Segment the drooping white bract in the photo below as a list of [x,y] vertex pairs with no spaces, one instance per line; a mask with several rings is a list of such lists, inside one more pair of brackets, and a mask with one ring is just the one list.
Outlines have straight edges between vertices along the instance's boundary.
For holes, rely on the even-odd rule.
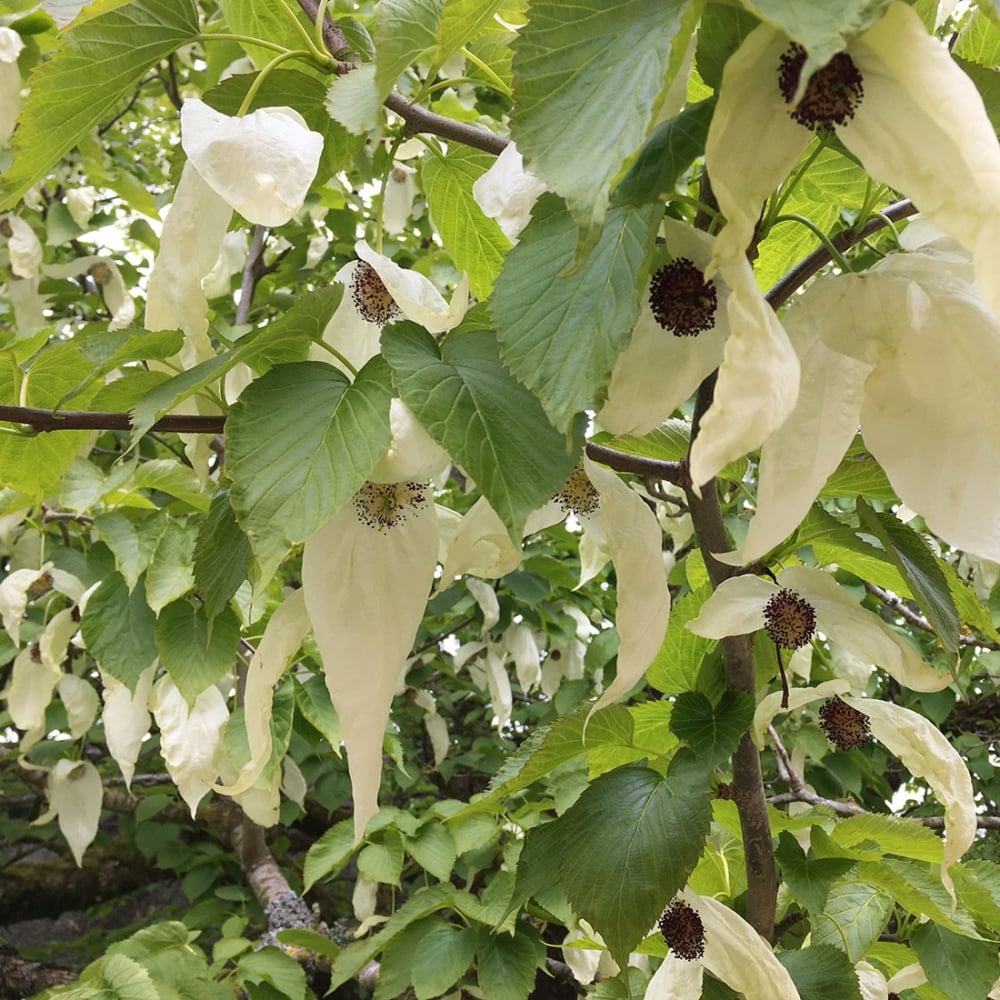
[[156,672],[155,666],[151,666],[142,671],[137,681],[134,693],[123,683],[105,672],[101,671],[104,705],[102,720],[109,753],[119,766],[128,788],[132,779],[141,746],[150,726],[151,717],[147,708]]
[[941,881],[956,905],[955,887],[947,870],[967,851],[974,841],[977,827],[974,791],[968,770],[958,752],[944,735],[925,717],[911,710],[887,701],[844,695],[843,701],[868,717],[872,735],[900,760],[915,777],[926,780],[938,802],[944,807],[945,840],[941,870]]
[[777,959],[768,943],[741,917],[726,905],[708,896],[700,896],[688,887],[677,898],[698,913],[704,930],[704,954],[701,958],[684,959],[670,951],[651,979],[644,1000],[697,1000],[702,996],[703,974],[704,969],[748,1000],[800,1000],[798,992],[790,975]]
[[368,822],[378,810],[378,793],[381,777],[383,738],[393,699],[433,584],[438,550],[437,518],[429,489],[415,482],[380,484],[368,483],[304,544],[302,576],[304,596],[323,664],[326,684],[341,721],[353,791],[355,840],[360,840]]
[[924,662],[915,649],[880,618],[857,603],[828,573],[816,568],[799,565],[790,567],[779,574],[776,583],[754,575],[740,575],[724,581],[703,605],[698,616],[686,625],[696,635],[717,639],[732,635],[743,635],[765,628],[765,607],[781,592],[790,592],[808,602],[815,614],[815,627],[834,643],[844,646],[865,663],[881,667],[904,686],[916,691],[930,692],[942,690],[951,682],[951,676],[937,672]]
[[133,321],[136,314],[135,303],[129,295],[123,279],[115,261],[108,257],[94,256],[79,257],[66,264],[42,266],[42,273],[47,277],[60,278],[77,277],[86,273],[99,289],[105,305],[112,316],[107,329],[111,331],[128,327]]
[[188,98],[181,109],[181,141],[190,161],[209,186],[234,209],[251,223],[271,227],[283,225],[300,209],[317,170],[323,147],[323,136],[309,129],[301,115],[290,107],[261,108],[242,117],[232,117],[219,113],[199,99]]
[[[1000,146],[976,87],[954,62],[946,48],[928,34],[918,14],[904,2],[891,3],[880,20],[847,44],[846,55],[860,79],[850,82],[861,91],[852,110],[843,112],[832,126],[838,137],[873,177],[908,196],[928,219],[963,243],[973,255],[986,298],[995,314],[1000,315],[1000,288],[995,265],[1000,249]],[[793,118],[779,83],[783,57],[789,58],[791,42],[780,30],[763,23],[750,33],[727,63],[706,146],[706,163],[719,206],[728,221],[714,247],[718,266],[745,254],[765,199],[794,167],[814,133]],[[835,90],[841,81],[832,79],[828,89]]]
[[926,974],[917,962],[903,968],[888,980],[880,971],[866,961],[856,963],[855,970],[858,979],[862,1000],[888,1000],[890,992],[898,995],[903,989],[915,989],[927,982]]
[[403,232],[410,217],[417,190],[416,179],[416,168],[401,162],[397,159],[386,181],[383,199],[383,228],[386,233],[393,235]]
[[798,359],[780,322],[760,294],[745,256],[725,261],[716,280],[704,277],[713,255],[713,238],[674,220],[664,220],[663,232],[674,261],[655,272],[650,283],[648,308],[642,310],[627,348],[620,354],[609,383],[606,402],[599,415],[600,424],[614,433],[645,434],[668,418],[673,411],[694,392],[709,373],[720,368],[712,405],[704,416],[691,453],[691,477],[696,486],[706,482],[726,464],[755,449],[784,422],[797,397],[799,381]]
[[48,810],[32,822],[34,826],[58,818],[58,825],[70,848],[78,867],[82,867],[83,853],[97,835],[103,799],[103,787],[100,776],[95,766],[88,760],[75,761],[64,758],[57,762],[47,776]]
[[547,189],[546,184],[532,172],[524,168],[523,159],[515,144],[510,142],[487,171],[474,182],[472,190],[474,199],[487,217],[495,219],[503,232],[511,242],[516,242],[520,233],[529,221],[535,202]]
[[[903,502],[922,516],[933,531],[952,546],[1000,562],[1000,400],[991,374],[1000,367],[1000,324],[969,277],[967,263],[931,253],[895,254],[864,274],[824,277],[817,280],[787,314],[786,323],[800,357],[804,384],[792,416],[762,447],[757,509],[738,559],[746,563],[761,557],[795,529],[852,442],[860,424],[866,446],[877,459]],[[934,400],[962,400],[960,405],[934,405]]]
[[34,278],[39,274],[43,257],[43,245],[28,222],[10,212],[0,219],[0,233],[6,235],[11,271],[14,276],[24,279]]
[[24,47],[24,43],[19,33],[8,27],[0,27],[0,150],[6,146],[14,130],[21,103],[20,95],[21,79],[17,61],[20,53]]

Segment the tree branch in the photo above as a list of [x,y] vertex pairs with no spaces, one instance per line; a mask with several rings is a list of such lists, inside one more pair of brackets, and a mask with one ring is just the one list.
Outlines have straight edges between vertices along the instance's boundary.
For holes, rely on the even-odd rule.
[[589,441],[586,446],[586,453],[592,459],[617,471],[634,473],[670,482],[683,488],[690,488],[691,482],[686,461],[660,461],[626,453]]
[[[129,414],[118,412],[88,411],[53,411],[37,408],[6,405],[0,405],[0,421],[26,425],[40,432],[89,429],[100,430],[132,430],[132,422]],[[169,431],[183,433],[202,433],[219,434],[224,431],[225,417],[220,415],[209,416],[189,415],[170,415],[162,418],[152,425],[150,431]]]

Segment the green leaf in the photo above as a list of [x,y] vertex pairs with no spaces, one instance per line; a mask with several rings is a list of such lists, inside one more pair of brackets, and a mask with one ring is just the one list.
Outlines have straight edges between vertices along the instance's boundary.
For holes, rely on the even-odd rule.
[[346,864],[354,851],[353,819],[349,819],[336,824],[319,837],[310,847],[307,853],[303,868],[303,891],[307,891],[321,879],[335,873]]
[[844,49],[851,38],[871,26],[882,14],[890,0],[812,0],[807,4],[798,3],[793,0],[743,0],[744,6],[753,11],[763,20],[782,30],[791,39],[800,43],[809,53],[809,59],[803,73],[808,74],[825,65],[835,54]]
[[523,923],[517,923],[514,937],[504,933],[494,934],[487,927],[477,926],[477,961],[478,983],[484,995],[492,1000],[522,1000],[530,994],[534,985],[536,969],[544,965],[545,948],[535,932]]
[[669,625],[660,649],[646,673],[648,683],[666,695],[695,690],[700,669],[704,658],[717,643],[713,640],[694,635],[685,624],[697,617],[703,604],[712,595],[712,588],[708,583],[696,590],[688,594],[673,605]]
[[256,984],[266,983],[271,986],[283,997],[293,1000],[306,1000],[307,990],[305,971],[294,959],[273,945],[242,955],[237,964],[237,976],[245,982]]
[[376,52],[376,68],[375,81],[378,92],[382,98],[389,93],[399,78],[421,53],[436,46],[438,23],[444,0],[382,0],[378,5],[374,37]]
[[577,413],[602,401],[610,374],[619,353],[626,345],[639,311],[639,292],[646,278],[649,255],[662,212],[658,205],[611,208],[598,242],[582,265],[571,274],[565,273],[573,262],[577,239],[577,229],[560,198],[545,194],[536,204],[532,219],[508,257],[495,286],[491,307],[504,360],[515,376],[537,395],[558,430],[568,431]]
[[631,167],[614,192],[614,203],[637,206],[656,200],[660,194],[673,192],[678,181],[697,158],[703,154],[709,126],[714,112],[715,97],[686,107],[679,115],[655,127]]
[[430,435],[468,471],[514,538],[520,538],[526,515],[544,504],[569,476],[576,462],[576,453],[567,454],[564,438],[549,423],[536,399],[512,378],[502,364],[495,339],[489,331],[475,331],[447,340],[440,351],[431,336],[414,324],[395,324],[382,332],[383,355],[392,367],[394,381],[401,397]]
[[942,839],[919,821],[872,813],[839,819],[833,828],[830,837],[837,844],[848,849],[867,841],[874,841],[884,853],[898,855],[939,865],[942,860]]
[[503,265],[504,255],[512,245],[494,220],[485,216],[473,197],[472,188],[474,183],[496,160],[489,154],[453,142],[445,157],[426,156],[420,172],[432,219],[446,250],[459,271],[468,273],[471,290],[479,300],[485,300],[489,297],[493,284]]
[[464,974],[471,964],[475,953],[476,935],[472,928],[461,928],[433,919],[422,935],[419,948],[410,967],[413,987],[418,1000],[429,1000],[444,995]]
[[706,5],[699,25],[695,57],[695,66],[704,83],[713,90],[719,89],[725,64],[749,33],[760,23],[758,18],[740,5],[722,0],[718,2],[711,0]]
[[147,70],[182,46],[194,41],[199,32],[198,10],[194,0],[133,0],[124,4],[104,3],[106,12],[81,22],[66,33],[64,47],[36,69],[29,81],[30,91],[12,141],[13,163],[1,180],[0,210],[10,207],[96,124],[109,118],[125,96],[130,96]]
[[955,56],[970,61],[993,71],[1000,63],[1000,26],[982,10],[975,9],[965,22],[951,50]]
[[803,949],[775,952],[777,959],[789,973],[795,984],[800,1000],[862,1000],[858,977],[851,962],[843,952],[830,946],[812,945]]
[[961,632],[961,624],[946,578],[934,555],[920,535],[889,512],[875,512],[864,500],[858,499],[857,510],[862,528],[872,533],[879,541],[908,584],[911,592],[934,629],[951,660],[951,668],[955,667],[959,650],[958,639]]
[[145,582],[146,598],[150,607],[156,615],[168,604],[186,595],[195,586],[192,566],[196,527],[192,522],[171,519],[166,522],[150,560]]
[[122,682],[133,692],[141,673],[152,664],[158,654],[156,643],[156,620],[146,601],[143,587],[137,587],[131,591],[123,577],[117,572],[105,577],[89,599],[81,621],[81,633],[88,650],[104,671]]
[[[12,487],[34,503],[58,493],[61,476],[86,446],[93,432],[62,430],[49,433],[29,432],[0,434],[0,486]],[[52,410],[90,373],[91,367],[73,343],[57,343],[47,347],[32,361],[28,376],[21,370],[14,352],[6,352],[0,360],[0,402]],[[78,405],[85,408],[94,394],[94,386],[78,396]]]
[[146,969],[138,962],[122,954],[109,954],[98,965],[99,974],[90,979],[101,990],[97,995],[103,1000],[158,1000],[159,992]]
[[195,585],[204,600],[206,612],[213,619],[226,606],[248,575],[249,544],[237,521],[229,499],[229,490],[222,490],[213,496],[207,517],[202,521],[195,545],[193,564]]
[[815,858],[806,854],[791,833],[783,830],[779,835],[779,846],[775,854],[776,859],[781,867],[782,877],[796,900],[812,914],[821,913],[826,904],[828,893],[833,884],[854,866],[855,862],[848,858]]
[[629,954],[655,922],[666,902],[682,887],[696,864],[710,827],[712,793],[709,770],[688,751],[680,749],[665,776],[642,766],[631,765],[601,776],[588,787],[573,806],[554,824],[561,832],[560,881],[575,912],[588,920],[606,941],[614,959],[624,968]]
[[821,489],[818,496],[834,498],[848,496],[861,497],[886,502],[893,502],[897,497],[885,474],[874,457],[866,453],[846,456]]
[[167,606],[161,613],[156,631],[156,644],[161,662],[188,703],[192,704],[199,694],[233,668],[240,635],[240,623],[234,612],[228,607],[211,619],[201,605],[194,605],[186,600],[178,600]]
[[855,964],[865,956],[869,947],[880,935],[893,909],[893,897],[861,881],[846,881],[831,887],[824,911],[811,919],[813,945],[830,945],[845,952],[851,963]]
[[[226,22],[233,33],[257,39],[265,39],[294,50],[302,47],[302,37],[281,5],[243,0],[221,0],[220,6]],[[274,50],[247,43],[240,44],[258,67],[268,64],[275,56]],[[305,29],[310,27],[305,17],[299,12],[298,5],[294,4],[289,6]],[[300,67],[307,64],[299,62]]]
[[406,850],[422,868],[444,883],[449,879],[457,858],[456,844],[452,835],[446,827],[433,822],[424,825],[416,836],[404,838]]
[[357,859],[358,869],[361,874],[372,881],[399,886],[404,854],[402,838],[396,830],[386,830],[382,842],[367,845],[360,852]]
[[435,53],[435,62],[439,65],[493,24],[493,16],[504,4],[504,0],[446,0],[440,18],[437,34],[438,47]]
[[129,590],[133,590],[141,575],[147,568],[155,550],[162,527],[158,519],[150,518],[137,522],[119,509],[111,511],[96,518],[94,524],[97,535],[113,553],[116,568],[126,582]]
[[[598,6],[578,0],[533,0],[528,23],[518,34],[513,61],[515,102],[510,128],[527,165],[567,201],[580,230],[597,230],[604,222],[610,187],[623,165],[641,146],[669,86],[680,67],[702,5],[688,0],[607,0]],[[627,100],[608,100],[608,79],[613,79],[615,92],[628,95]],[[585,151],[587,169],[582,169],[578,158]]]
[[292,545],[303,541],[325,523],[359,489],[392,440],[389,425],[389,367],[377,356],[362,369],[353,385],[333,366],[319,362],[304,362],[277,366],[245,388],[227,420],[227,466],[233,481],[231,501],[261,567],[262,576],[267,578]]
[[703,694],[693,691],[683,691],[676,699],[670,721],[671,730],[692,749],[708,768],[716,767],[726,761],[736,749],[753,720],[754,710],[753,699],[741,692],[727,689],[715,705]]
[[910,943],[931,985],[945,993],[952,1000],[980,1000],[990,992],[993,984],[1000,975],[996,942],[974,940],[954,933],[935,923],[928,922],[916,927],[910,938]]
[[313,676],[296,687],[296,703],[301,714],[329,743],[333,752],[339,756],[342,732],[339,718],[333,705],[325,683],[321,677]]
[[209,511],[211,499],[203,490],[196,474],[193,469],[173,459],[154,459],[136,464],[134,478],[135,486],[165,493],[182,501],[201,513]]
[[[605,442],[609,447],[629,454],[661,461],[679,461],[687,458],[690,447],[690,436],[691,426],[688,421],[676,418],[670,418],[658,427],[641,437],[626,435],[617,436]],[[734,482],[741,482],[746,471],[746,460],[737,460],[726,465],[718,475]]]

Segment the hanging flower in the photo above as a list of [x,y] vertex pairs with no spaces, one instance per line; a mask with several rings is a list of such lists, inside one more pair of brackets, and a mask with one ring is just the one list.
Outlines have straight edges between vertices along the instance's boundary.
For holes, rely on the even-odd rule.
[[728,221],[715,246],[715,263],[720,266],[745,254],[765,199],[795,166],[816,129],[831,129],[874,177],[910,197],[928,219],[963,243],[976,260],[976,271],[993,312],[1000,316],[1000,285],[995,276],[995,263],[1000,251],[1000,147],[976,87],[954,62],[946,48],[928,34],[918,14],[906,3],[894,2],[876,23],[856,37],[801,89],[800,73],[806,62],[806,51],[766,22],[751,32],[727,63],[706,146],[706,163],[719,206]]
[[341,722],[353,792],[355,840],[360,841],[369,820],[378,812],[378,791],[381,779],[383,738],[393,699],[432,587],[438,552],[437,520],[429,488],[416,482],[368,483],[304,544],[302,576],[305,601],[323,663],[326,684]]
[[691,477],[696,486],[706,482],[726,464],[755,449],[783,423],[796,402],[799,379],[798,361],[781,323],[761,297],[750,266],[744,257],[726,262],[716,279],[706,277],[713,251],[712,237],[668,218],[664,223],[664,235],[673,260],[653,273],[649,286],[648,309],[642,310],[628,347],[619,357],[608,385],[607,401],[598,416],[602,426],[614,433],[645,434],[658,425],[695,391],[709,373],[720,368],[712,405],[705,415],[691,451]]
[[[380,351],[379,339],[383,327],[397,320],[406,319],[416,322],[435,334],[446,332],[460,323],[469,306],[469,280],[464,274],[448,304],[431,281],[416,271],[402,268],[387,257],[374,251],[365,240],[360,240],[354,245],[358,258],[341,267],[334,279],[345,287],[343,299],[324,330],[323,339],[357,369]],[[310,356],[313,360],[325,360],[337,364],[330,354],[317,345],[312,348]]]
[[134,321],[136,312],[135,304],[129,294],[117,265],[111,258],[98,256],[88,256],[78,258],[66,264],[43,266],[42,271],[46,277],[59,278],[77,277],[86,273],[97,288],[111,317],[108,327],[109,332],[127,327]]
[[11,270],[14,276],[25,279],[37,277],[41,267],[43,256],[43,246],[28,222],[13,214],[7,214],[0,221],[0,235],[6,237]]
[[[804,382],[791,418],[762,446],[756,511],[737,560],[748,563],[765,555],[798,525],[851,444],[860,425],[865,442],[905,504],[922,515],[931,529],[952,546],[1000,562],[1000,467],[992,457],[1000,451],[1000,402],[992,375],[1000,366],[1000,324],[967,276],[968,264],[929,253],[895,254],[864,274],[818,278],[785,319],[800,359]],[[927,403],[936,399],[962,399],[962,405],[939,407]]]
[[702,996],[703,973],[705,969],[748,1000],[799,1000],[799,994],[789,974],[776,958],[770,946],[744,919],[726,905],[706,896],[700,896],[691,889],[684,889],[662,915],[659,926],[670,951],[648,984],[644,1000],[695,1000]]
[[922,660],[916,650],[876,615],[861,606],[827,573],[819,569],[799,565],[784,570],[775,582],[753,575],[736,576],[724,581],[704,604],[698,616],[686,625],[696,635],[716,639],[732,635],[742,635],[764,629],[777,645],[789,649],[805,645],[818,630],[866,663],[879,666],[903,685],[915,691],[932,692],[946,688],[952,679],[935,671]]
[[191,162],[208,185],[225,201],[251,223],[272,227],[284,224],[300,209],[316,173],[323,148],[323,136],[309,129],[301,115],[290,107],[266,107],[241,117],[224,116],[200,100],[188,98],[181,109],[182,145]]
[[416,177],[416,168],[401,162],[397,159],[387,177],[383,197],[383,229],[392,236],[401,233],[410,219],[414,200],[417,192]]
[[472,190],[474,199],[487,217],[495,219],[502,231],[511,242],[516,242],[520,233],[529,221],[535,202],[547,189],[545,182],[523,167],[523,159],[515,144],[510,141],[487,171],[474,182]]
[[887,980],[876,968],[866,961],[856,963],[855,970],[858,979],[862,1000],[890,1000],[894,997],[898,998],[902,990],[915,989],[927,982],[927,977],[919,963],[914,963],[905,967]]
[[103,799],[103,787],[100,775],[94,765],[88,760],[75,761],[63,758],[49,771],[47,778],[48,808],[45,813],[33,821],[33,825],[43,824],[57,818],[60,830],[68,843],[77,865],[82,868],[83,853],[97,835]]
[[[616,475],[586,457],[551,501],[526,519],[525,536],[544,529],[574,514],[581,526],[581,585],[592,579],[610,559],[616,568],[618,604],[614,621],[621,640],[618,652],[616,679],[595,704],[591,713],[622,696],[636,684],[660,648],[669,618],[670,600],[661,550],[661,533],[654,514],[638,494],[633,491]],[[478,505],[468,514],[469,523],[484,531],[487,542],[482,545],[462,528],[456,532],[446,558],[444,580],[483,568],[483,555],[497,555],[493,568],[510,566],[517,549],[500,538],[501,523],[490,507],[491,516]]]

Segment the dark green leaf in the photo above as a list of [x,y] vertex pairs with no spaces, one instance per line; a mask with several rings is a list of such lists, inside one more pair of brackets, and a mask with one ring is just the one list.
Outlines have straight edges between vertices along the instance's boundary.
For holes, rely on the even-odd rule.
[[161,612],[156,632],[156,644],[161,662],[186,700],[192,704],[199,694],[234,667],[240,634],[240,623],[234,612],[226,606],[215,618],[210,618],[202,606],[193,604],[186,600],[178,600],[169,605]]
[[492,1000],[524,1000],[531,992],[534,985],[536,969],[545,965],[545,947],[534,930],[529,925],[519,922],[513,937],[505,933],[493,933],[486,927],[477,927],[478,983],[484,995]]
[[122,682],[133,692],[142,672],[153,663],[158,654],[155,636],[157,624],[154,616],[146,601],[144,587],[136,586],[131,592],[123,577],[116,572],[106,577],[89,598],[81,623],[81,632],[88,650],[104,671]]
[[744,39],[759,23],[759,19],[741,5],[723,1],[706,3],[698,31],[695,64],[702,79],[712,90],[719,90],[724,66],[731,55],[737,50]]
[[231,501],[266,577],[294,543],[302,542],[318,529],[359,489],[391,441],[389,425],[389,368],[382,359],[375,357],[364,367],[352,385],[334,366],[319,362],[304,362],[277,366],[248,386],[234,406],[227,424],[227,466],[233,481]]
[[911,592],[935,630],[949,656],[953,668],[958,654],[958,639],[961,632],[961,623],[945,576],[934,555],[919,534],[889,512],[875,512],[864,500],[858,499],[857,508],[862,528],[872,533],[879,541],[908,584]]
[[858,977],[851,962],[843,952],[831,946],[813,945],[799,950],[775,952],[776,957],[789,973],[795,984],[800,1000],[862,1000]]
[[432,1000],[445,994],[464,974],[471,964],[475,953],[476,935],[472,928],[460,928],[435,919],[422,936],[419,949],[411,966],[412,984],[418,1000]]
[[448,340],[440,351],[430,334],[413,324],[406,323],[387,328],[382,335],[383,354],[393,369],[393,378],[401,397],[428,432],[468,471],[507,527],[512,537],[520,539],[526,515],[539,507],[566,481],[576,462],[576,453],[567,453],[564,437],[551,426],[536,399],[514,380],[502,364],[495,339],[489,331],[472,332]]
[[779,835],[779,846],[774,855],[781,868],[782,876],[796,900],[812,914],[822,913],[830,889],[834,883],[854,866],[855,862],[848,858],[815,858],[807,855],[789,831],[782,831]]
[[208,514],[202,522],[196,542],[194,556],[194,571],[196,588],[203,598],[208,616],[213,619],[227,604],[247,577],[250,551],[248,541],[239,526],[229,500],[229,490],[221,490],[212,500]]
[[716,767],[728,759],[736,749],[752,721],[754,713],[753,699],[741,692],[726,690],[715,705],[702,693],[693,691],[681,692],[675,701],[670,724],[672,731],[692,749],[708,768]]
[[931,985],[948,996],[950,1000],[982,1000],[991,990],[992,985],[1000,975],[996,942],[976,940],[956,934],[935,923],[928,922],[916,927],[910,938],[910,943]]
[[649,930],[668,901],[684,885],[700,855],[709,830],[712,793],[709,770],[688,751],[679,750],[665,776],[642,766],[631,765],[598,777],[556,823],[563,835],[559,879],[576,913],[587,919],[606,941],[613,956],[624,968],[628,955]]
[[515,376],[537,395],[558,430],[569,430],[577,413],[601,403],[616,357],[626,345],[639,311],[639,294],[647,274],[647,259],[662,212],[657,204],[639,208],[617,207],[610,210],[600,238],[584,263],[570,274],[565,273],[573,264],[578,232],[561,199],[547,194],[537,201],[531,221],[510,253],[496,283],[491,306],[504,360]]
[[614,192],[614,203],[638,206],[655,200],[660,194],[673,192],[678,181],[695,159],[703,154],[709,126],[714,111],[715,101],[714,97],[685,108],[678,116],[657,126],[644,144],[631,168]]

